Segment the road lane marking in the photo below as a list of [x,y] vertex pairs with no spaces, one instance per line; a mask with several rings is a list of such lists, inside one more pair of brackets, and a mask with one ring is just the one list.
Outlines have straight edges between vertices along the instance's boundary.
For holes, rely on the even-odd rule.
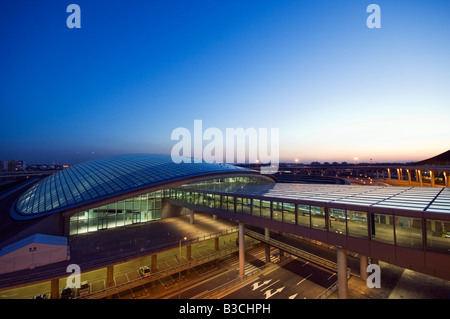
[[259,290],[262,291],[265,289],[266,289],[280,281],[281,280],[278,280],[268,286],[263,288],[264,289]]
[[273,279],[268,279],[270,280],[267,280],[263,282],[260,285],[260,281],[256,282],[252,285],[252,289],[253,291],[257,289],[258,289],[264,285],[268,284]]
[[284,286],[276,290],[272,293],[272,289],[268,290],[264,292],[265,298],[265,299],[269,299],[270,298],[276,294],[282,291],[285,287]]
[[312,276],[312,273],[306,277],[296,284],[298,285],[305,281],[306,280],[311,276]]

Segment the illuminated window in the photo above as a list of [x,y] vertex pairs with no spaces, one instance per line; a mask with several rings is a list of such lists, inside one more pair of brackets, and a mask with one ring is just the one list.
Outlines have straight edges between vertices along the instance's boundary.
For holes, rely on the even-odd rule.
[[422,231],[422,221],[421,219],[397,216],[395,219],[396,223],[395,224],[396,244],[400,246],[410,247],[415,248],[423,248]]
[[220,209],[221,205],[221,195],[214,195],[214,208],[219,209]]
[[247,198],[243,198],[242,204],[243,206],[243,212],[244,214],[251,215],[251,207],[252,203],[251,205],[251,199]]
[[389,215],[379,214],[373,214],[372,225],[371,237],[373,240],[387,243],[394,244],[393,216]]
[[325,207],[311,206],[311,223],[313,228],[320,229],[326,229],[325,212]]
[[261,206],[261,201],[257,199],[253,199],[252,202],[253,205],[252,210],[252,216],[260,217],[261,211],[260,204]]
[[282,221],[283,219],[283,202],[273,201],[272,206],[272,216],[273,220],[278,221]]
[[75,214],[70,217],[69,226],[69,234],[74,235],[89,232],[94,232],[101,229],[108,229],[122,226],[130,224],[142,223],[151,221],[161,219],[161,209],[162,205],[161,198],[161,192],[157,192],[160,194],[155,194],[151,193],[142,195],[129,199],[110,204]]
[[261,217],[263,218],[270,219],[271,217],[271,202],[269,201],[262,200],[261,203]]
[[242,213],[242,198],[238,197],[236,197],[236,213]]
[[296,219],[295,204],[291,203],[283,203],[283,221],[290,224],[295,224]]
[[298,225],[310,227],[310,209],[308,205],[304,205],[298,204],[298,212],[297,223]]
[[426,220],[427,249],[440,252],[450,253],[450,221],[430,220]]
[[329,230],[330,232],[334,232],[340,234],[346,234],[346,211],[341,209],[330,208],[329,211]]
[[368,227],[367,214],[366,212],[362,212],[354,211],[349,210],[348,212],[347,210],[347,225],[348,235],[361,238],[368,238]]

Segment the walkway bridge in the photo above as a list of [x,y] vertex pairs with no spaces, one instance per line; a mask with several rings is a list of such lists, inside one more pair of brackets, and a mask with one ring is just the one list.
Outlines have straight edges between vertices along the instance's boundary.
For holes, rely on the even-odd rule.
[[348,251],[361,255],[361,270],[367,268],[368,256],[373,261],[379,260],[441,278],[450,280],[450,188],[441,187],[388,187],[344,185],[315,185],[271,183],[256,183],[243,185],[186,185],[181,187],[165,190],[165,205],[186,207],[192,211],[199,211],[239,221],[243,231],[246,224],[303,237],[337,247],[338,261]]

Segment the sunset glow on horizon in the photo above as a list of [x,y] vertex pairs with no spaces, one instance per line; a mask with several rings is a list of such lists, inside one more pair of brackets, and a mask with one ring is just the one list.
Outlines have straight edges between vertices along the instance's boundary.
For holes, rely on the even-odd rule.
[[192,128],[195,120],[202,120],[205,127],[215,127],[223,131],[227,128],[278,128],[280,135],[280,162],[352,162],[356,156],[359,162],[400,162],[419,161],[450,150],[450,76],[450,28],[448,24],[449,1],[375,1],[381,8],[381,29],[371,29],[366,25],[368,1],[229,1],[225,3],[170,1],[144,1],[140,2],[110,1],[106,4],[84,0],[76,1],[81,9],[81,29],[68,29],[66,4],[55,2],[21,2],[6,0],[0,4],[0,38],[4,49],[0,51],[0,103],[4,122],[0,129],[1,144],[0,159],[22,159],[28,162],[54,162],[71,164],[98,157],[128,153],[152,153],[169,154],[175,142],[171,140],[171,132],[178,127]]

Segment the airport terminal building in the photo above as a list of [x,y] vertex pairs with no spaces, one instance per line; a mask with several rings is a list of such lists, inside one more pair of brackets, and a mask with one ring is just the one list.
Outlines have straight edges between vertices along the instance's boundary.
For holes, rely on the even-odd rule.
[[96,233],[106,240],[113,229],[132,229],[133,225],[140,226],[172,217],[202,212],[234,221],[242,233],[246,225],[277,231],[335,246],[339,257],[349,251],[357,253],[363,258],[362,265],[367,265],[367,256],[438,277],[450,280],[450,189],[446,187],[388,187],[376,186],[291,184],[278,183],[274,177],[261,174],[257,171],[232,165],[212,163],[174,163],[170,156],[145,154],[132,154],[99,159],[75,165],[55,173],[36,182],[15,199],[10,208],[8,228],[2,229],[0,244],[0,281],[21,271],[33,271],[59,263],[71,260],[71,238],[85,234]]
[[162,211],[162,202],[165,190],[182,185],[207,181],[214,183],[229,183],[266,182],[274,180],[257,172],[235,166],[223,164],[199,163],[174,163],[169,156],[139,154],[113,157],[82,163],[56,173],[37,183],[17,199],[11,210],[11,215],[18,220],[27,220],[45,217],[58,219],[57,223],[63,228],[54,229],[56,235],[62,235],[66,236],[127,225],[147,222],[163,218]]

